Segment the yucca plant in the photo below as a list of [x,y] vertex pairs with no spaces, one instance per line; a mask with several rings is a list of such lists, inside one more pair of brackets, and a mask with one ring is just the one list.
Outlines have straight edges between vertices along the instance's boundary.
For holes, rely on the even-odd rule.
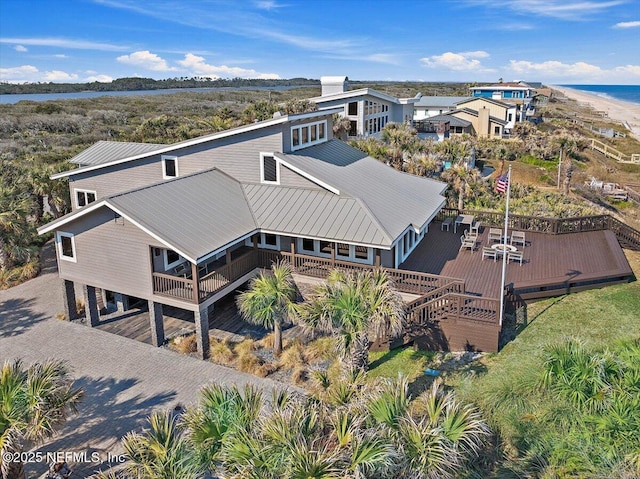
[[196,479],[204,476],[205,465],[188,439],[178,428],[176,418],[169,412],[151,414],[149,421],[149,429],[140,434],[135,432],[127,434],[122,440],[127,460],[126,470],[130,477],[149,479],[171,479],[175,478],[188,479]]

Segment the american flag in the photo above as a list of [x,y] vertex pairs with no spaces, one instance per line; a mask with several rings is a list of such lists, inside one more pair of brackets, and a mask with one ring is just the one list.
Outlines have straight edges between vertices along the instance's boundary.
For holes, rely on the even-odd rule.
[[506,192],[509,183],[509,179],[507,174],[503,174],[497,179],[496,184],[496,191],[502,194]]

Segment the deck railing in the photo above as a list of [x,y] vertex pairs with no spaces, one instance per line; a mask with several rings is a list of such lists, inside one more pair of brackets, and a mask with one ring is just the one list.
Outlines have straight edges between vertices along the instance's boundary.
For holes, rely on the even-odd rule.
[[166,296],[191,302],[193,299],[193,280],[182,277],[155,272],[152,274],[153,278],[153,290],[155,294]]
[[448,320],[452,321],[465,320],[495,325],[499,324],[500,299],[487,298],[460,293],[448,293],[408,309],[406,317],[408,335],[413,331],[418,331],[427,324],[437,321]]
[[[640,232],[620,221],[608,214],[567,218],[555,218],[535,217],[515,214],[509,216],[508,225],[509,229],[549,234],[566,234],[584,232],[608,230],[613,231],[622,246],[629,249],[640,250]],[[473,215],[476,221],[486,225],[504,227],[504,214],[499,212],[493,212],[469,210],[464,210],[460,212],[454,208],[443,208],[436,218],[442,221],[450,217],[456,217],[459,213]]]

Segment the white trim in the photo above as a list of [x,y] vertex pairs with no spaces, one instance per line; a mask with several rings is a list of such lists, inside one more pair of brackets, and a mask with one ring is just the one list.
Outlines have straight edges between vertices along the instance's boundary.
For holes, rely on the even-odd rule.
[[341,112],[343,107],[335,107],[301,114],[291,115],[287,115],[277,118],[244,126],[210,135],[172,144],[160,149],[100,164],[75,169],[55,174],[50,177],[52,179],[57,179],[91,171],[132,161],[166,153],[172,152],[179,149],[185,148],[220,139],[289,122],[319,116],[324,116]]
[[[95,202],[97,199],[97,192],[94,190],[76,188],[73,189],[74,193],[75,203],[77,209],[79,209],[84,208],[90,204]],[[84,207],[79,205],[78,197],[78,193],[85,193],[85,203]],[[87,200],[86,195],[86,193],[92,193],[94,196],[94,201],[90,202],[86,201]]]
[[[280,162],[273,152],[260,152],[260,177],[261,183],[266,184],[280,185]],[[276,181],[271,181],[265,180],[264,175],[264,157],[272,157],[276,164]]]
[[[296,252],[300,252],[300,254],[304,254],[316,256],[326,258],[331,258],[331,254],[322,252],[320,248],[320,242],[322,241],[330,243],[335,243],[335,241],[324,239],[315,239],[303,237],[296,237]],[[303,243],[305,239],[313,241],[314,250],[308,250],[303,247]]]
[[169,250],[167,249],[162,249],[163,253],[164,270],[167,271],[170,269],[175,267],[185,262],[185,258],[184,258],[178,253],[175,250],[171,249],[174,253],[178,254],[178,259],[175,261],[171,263],[168,262],[168,254]]
[[248,246],[252,246],[252,244],[247,244],[246,240],[255,234],[259,233],[259,230],[254,230],[240,237],[235,241],[227,244],[203,256],[198,259],[198,264],[199,264],[216,255],[220,253],[225,251],[229,248],[243,242]]
[[102,206],[108,206],[105,199],[101,201],[92,203],[91,206],[84,207],[78,211],[71,213],[66,216],[52,222],[37,229],[39,235],[47,233],[67,223],[83,216],[88,213],[97,209]]
[[[66,232],[58,231],[56,234],[56,246],[58,254],[58,258],[61,260],[70,262],[77,263],[77,259],[74,234]],[[63,255],[62,238],[63,237],[69,238],[71,241],[72,256],[71,257]]]
[[306,178],[329,191],[333,193],[338,195],[340,194],[340,190],[317,178],[308,173],[301,169],[291,164],[275,154],[276,157],[282,165]]
[[338,243],[349,244],[349,256],[338,255],[337,242],[335,248],[336,248],[335,253],[336,260],[344,260],[357,263],[372,265],[373,263],[373,250],[371,247],[367,247],[367,259],[357,258],[355,255],[355,246],[357,245],[346,243],[341,241]]
[[[265,249],[281,250],[280,249],[281,243],[281,239],[280,235],[273,233],[269,233],[261,232],[260,235],[259,244],[258,242],[258,247]],[[276,240],[276,244],[275,245],[267,244],[265,240],[266,240],[265,236],[268,235],[266,234],[275,236]]]
[[[162,167],[162,178],[165,179],[173,179],[179,177],[178,158],[177,156],[166,155],[162,155],[161,157]],[[175,176],[170,176],[166,174],[166,160],[173,160],[175,165]]]

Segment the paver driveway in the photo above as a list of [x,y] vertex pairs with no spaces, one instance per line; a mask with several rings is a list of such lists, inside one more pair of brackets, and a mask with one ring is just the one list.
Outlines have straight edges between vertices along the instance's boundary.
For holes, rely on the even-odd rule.
[[[93,453],[106,461],[108,452],[120,453],[119,439],[128,431],[141,427],[151,411],[171,409],[179,403],[185,405],[195,402],[199,389],[209,382],[243,385],[250,383],[264,389],[266,396],[270,397],[272,389],[285,386],[267,379],[262,379],[227,368],[199,360],[81,325],[55,319],[55,314],[63,310],[61,289],[50,244],[45,247],[43,273],[37,278],[5,291],[0,291],[0,361],[22,358],[27,363],[53,358],[65,360],[69,365],[78,384],[84,388],[86,393],[78,414],[67,423],[59,435],[40,448],[41,451],[52,452]],[[89,461],[76,463],[74,477],[83,477],[99,465]],[[28,477],[34,477],[47,469],[44,464],[37,463],[28,465]]]

